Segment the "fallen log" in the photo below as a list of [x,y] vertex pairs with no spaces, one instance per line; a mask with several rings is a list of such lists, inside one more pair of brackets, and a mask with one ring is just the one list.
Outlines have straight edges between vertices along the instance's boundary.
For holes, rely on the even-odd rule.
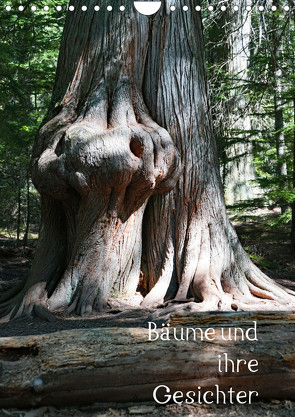
[[[195,392],[194,402],[218,401],[218,394],[222,403],[225,397],[220,392],[225,392],[226,401],[230,401],[230,389],[236,393],[232,395],[232,401],[243,400],[249,402],[248,392],[258,392],[250,400],[266,398],[295,399],[295,313],[253,313],[237,312],[235,313],[205,313],[176,315],[169,320],[170,326],[160,326],[155,330],[156,323],[148,322],[146,328],[98,328],[67,330],[43,335],[0,338],[0,407],[38,407],[44,405],[53,405],[57,406],[115,402],[155,401],[153,393],[156,388],[162,385],[156,392],[158,401],[188,402],[187,391]],[[246,392],[244,396],[236,397],[238,392]],[[204,392],[209,392],[204,400]],[[181,392],[172,397],[175,391]],[[236,364],[240,359],[238,371]]]

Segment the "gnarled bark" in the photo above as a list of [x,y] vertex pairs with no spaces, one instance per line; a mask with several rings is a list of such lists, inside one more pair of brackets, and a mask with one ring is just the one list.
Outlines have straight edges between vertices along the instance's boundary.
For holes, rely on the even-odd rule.
[[[141,258],[145,284],[149,291],[143,305],[158,304],[168,299],[183,300],[193,296],[195,310],[281,307],[287,302],[294,307],[294,298],[289,291],[277,286],[253,265],[242,248],[226,214],[211,124],[204,66],[204,53],[201,20],[192,0],[189,14],[179,9],[176,13],[170,11],[171,0],[164,2],[160,11],[153,19],[140,15],[126,1],[126,12],[106,11],[107,1],[102,1],[100,13],[94,11],[95,1],[90,1],[87,13],[81,11],[82,1],[76,0],[76,13],[68,15],[64,31],[51,107],[36,139],[32,162],[33,181],[42,195],[42,226],[37,254],[29,276],[20,292],[13,290],[1,298],[0,313],[8,317],[30,313],[35,305],[40,304],[51,311],[73,311],[83,315],[103,308],[111,295],[133,294],[139,281]],[[267,304],[264,299],[277,300]]]
[[[76,1],[77,13],[68,15],[64,31],[51,108],[35,142],[32,163],[33,180],[43,199],[41,235],[35,261],[21,296],[17,295],[14,309],[17,315],[30,313],[37,300],[53,311],[68,308],[84,315],[103,308],[110,294],[133,294],[136,290],[140,271],[141,255],[141,236],[142,218],[147,200],[154,192],[165,192],[173,187],[179,176],[181,166],[178,153],[169,134],[151,119],[142,98],[141,87],[148,44],[149,20],[129,7],[125,13],[110,13],[106,10],[107,2],[102,5],[100,14],[94,11],[95,1],[91,2],[87,13],[81,12],[82,1]],[[10,308],[11,302],[2,305],[3,312]]]

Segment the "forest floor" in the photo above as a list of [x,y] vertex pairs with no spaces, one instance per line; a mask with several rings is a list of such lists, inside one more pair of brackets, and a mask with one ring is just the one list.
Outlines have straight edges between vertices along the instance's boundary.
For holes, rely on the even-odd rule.
[[[118,408],[118,404],[102,410],[94,405],[90,407],[57,409],[52,407],[43,407],[39,409],[23,411],[19,410],[0,410],[0,417],[8,416],[27,417],[82,417],[114,417],[140,415],[160,417],[172,416],[191,417],[195,416],[206,417],[242,416],[289,417],[295,416],[295,402],[289,401],[269,400],[271,401],[259,401],[250,405],[209,405],[203,404],[183,405],[171,404],[163,406],[133,404],[133,409],[125,406]],[[231,215],[231,219],[238,233],[241,242],[253,261],[268,275],[281,284],[295,290],[295,260],[291,257],[290,242],[290,226],[278,222],[278,212],[264,209]],[[46,321],[38,317],[18,319],[7,323],[0,323],[0,337],[40,334],[75,328],[106,327],[132,327],[143,326],[146,316],[141,317],[130,315],[118,317],[114,314],[102,314],[92,318],[72,317],[68,319],[60,317],[53,321]],[[4,235],[0,235],[0,291],[15,284],[25,277],[29,270],[34,254],[35,241],[30,241],[28,247],[15,247],[15,242]]]
[[232,222],[235,227],[241,242],[244,248],[247,252],[254,263],[270,277],[280,284],[295,290],[295,259],[292,255],[291,250],[291,243],[290,234],[291,228],[290,224],[279,223],[279,210],[258,209],[254,211],[248,211],[241,214],[235,214],[230,215]]

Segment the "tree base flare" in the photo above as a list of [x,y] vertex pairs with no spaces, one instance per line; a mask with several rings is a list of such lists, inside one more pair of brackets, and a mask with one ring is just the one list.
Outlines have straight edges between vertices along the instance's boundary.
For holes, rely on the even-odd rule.
[[171,269],[168,265],[174,263],[170,260],[176,255],[171,251],[167,251],[167,256],[160,277],[141,304],[146,307],[160,307],[161,313],[155,311],[155,315],[168,314],[174,311],[245,311],[266,310],[289,311],[295,308],[295,292],[280,285],[263,273],[251,260],[240,244],[238,237],[227,216],[225,210],[220,212],[218,217],[210,223],[203,219],[209,215],[201,210],[189,227],[189,238],[184,242],[183,249],[184,254],[183,268],[174,268],[179,271],[177,287],[173,297],[167,296],[171,282]]
[[295,303],[282,303],[272,300],[258,300],[260,299],[253,300],[249,299],[248,302],[245,300],[234,300],[229,296],[225,295],[222,300],[217,298],[201,302],[188,301],[186,303],[173,300],[160,306],[153,312],[149,318],[149,320],[168,320],[176,315],[195,313],[199,312],[203,313],[208,312],[216,312],[220,311],[227,312],[234,312],[232,311],[241,312],[246,311],[250,312],[253,311],[262,313],[267,311],[272,312],[276,311],[280,312],[295,311]]

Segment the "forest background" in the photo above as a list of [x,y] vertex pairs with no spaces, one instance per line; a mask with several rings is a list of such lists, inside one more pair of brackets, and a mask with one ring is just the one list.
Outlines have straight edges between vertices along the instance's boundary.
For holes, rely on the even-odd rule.
[[[254,2],[243,0],[238,2],[213,0],[201,2],[206,50],[207,72],[215,135],[217,140],[221,173],[227,207],[241,239],[252,260],[270,275],[289,280],[295,269],[295,25],[295,2],[278,0]],[[0,253],[5,256],[11,254],[7,249],[14,248],[28,267],[33,253],[26,248],[33,246],[38,235],[39,221],[39,196],[31,181],[29,165],[34,138],[48,107],[54,80],[60,40],[68,4],[66,0],[7,1],[0,12]],[[11,11],[6,11],[5,6],[11,6]],[[44,11],[44,6],[49,6],[49,11]],[[17,10],[22,3],[24,10]]]

